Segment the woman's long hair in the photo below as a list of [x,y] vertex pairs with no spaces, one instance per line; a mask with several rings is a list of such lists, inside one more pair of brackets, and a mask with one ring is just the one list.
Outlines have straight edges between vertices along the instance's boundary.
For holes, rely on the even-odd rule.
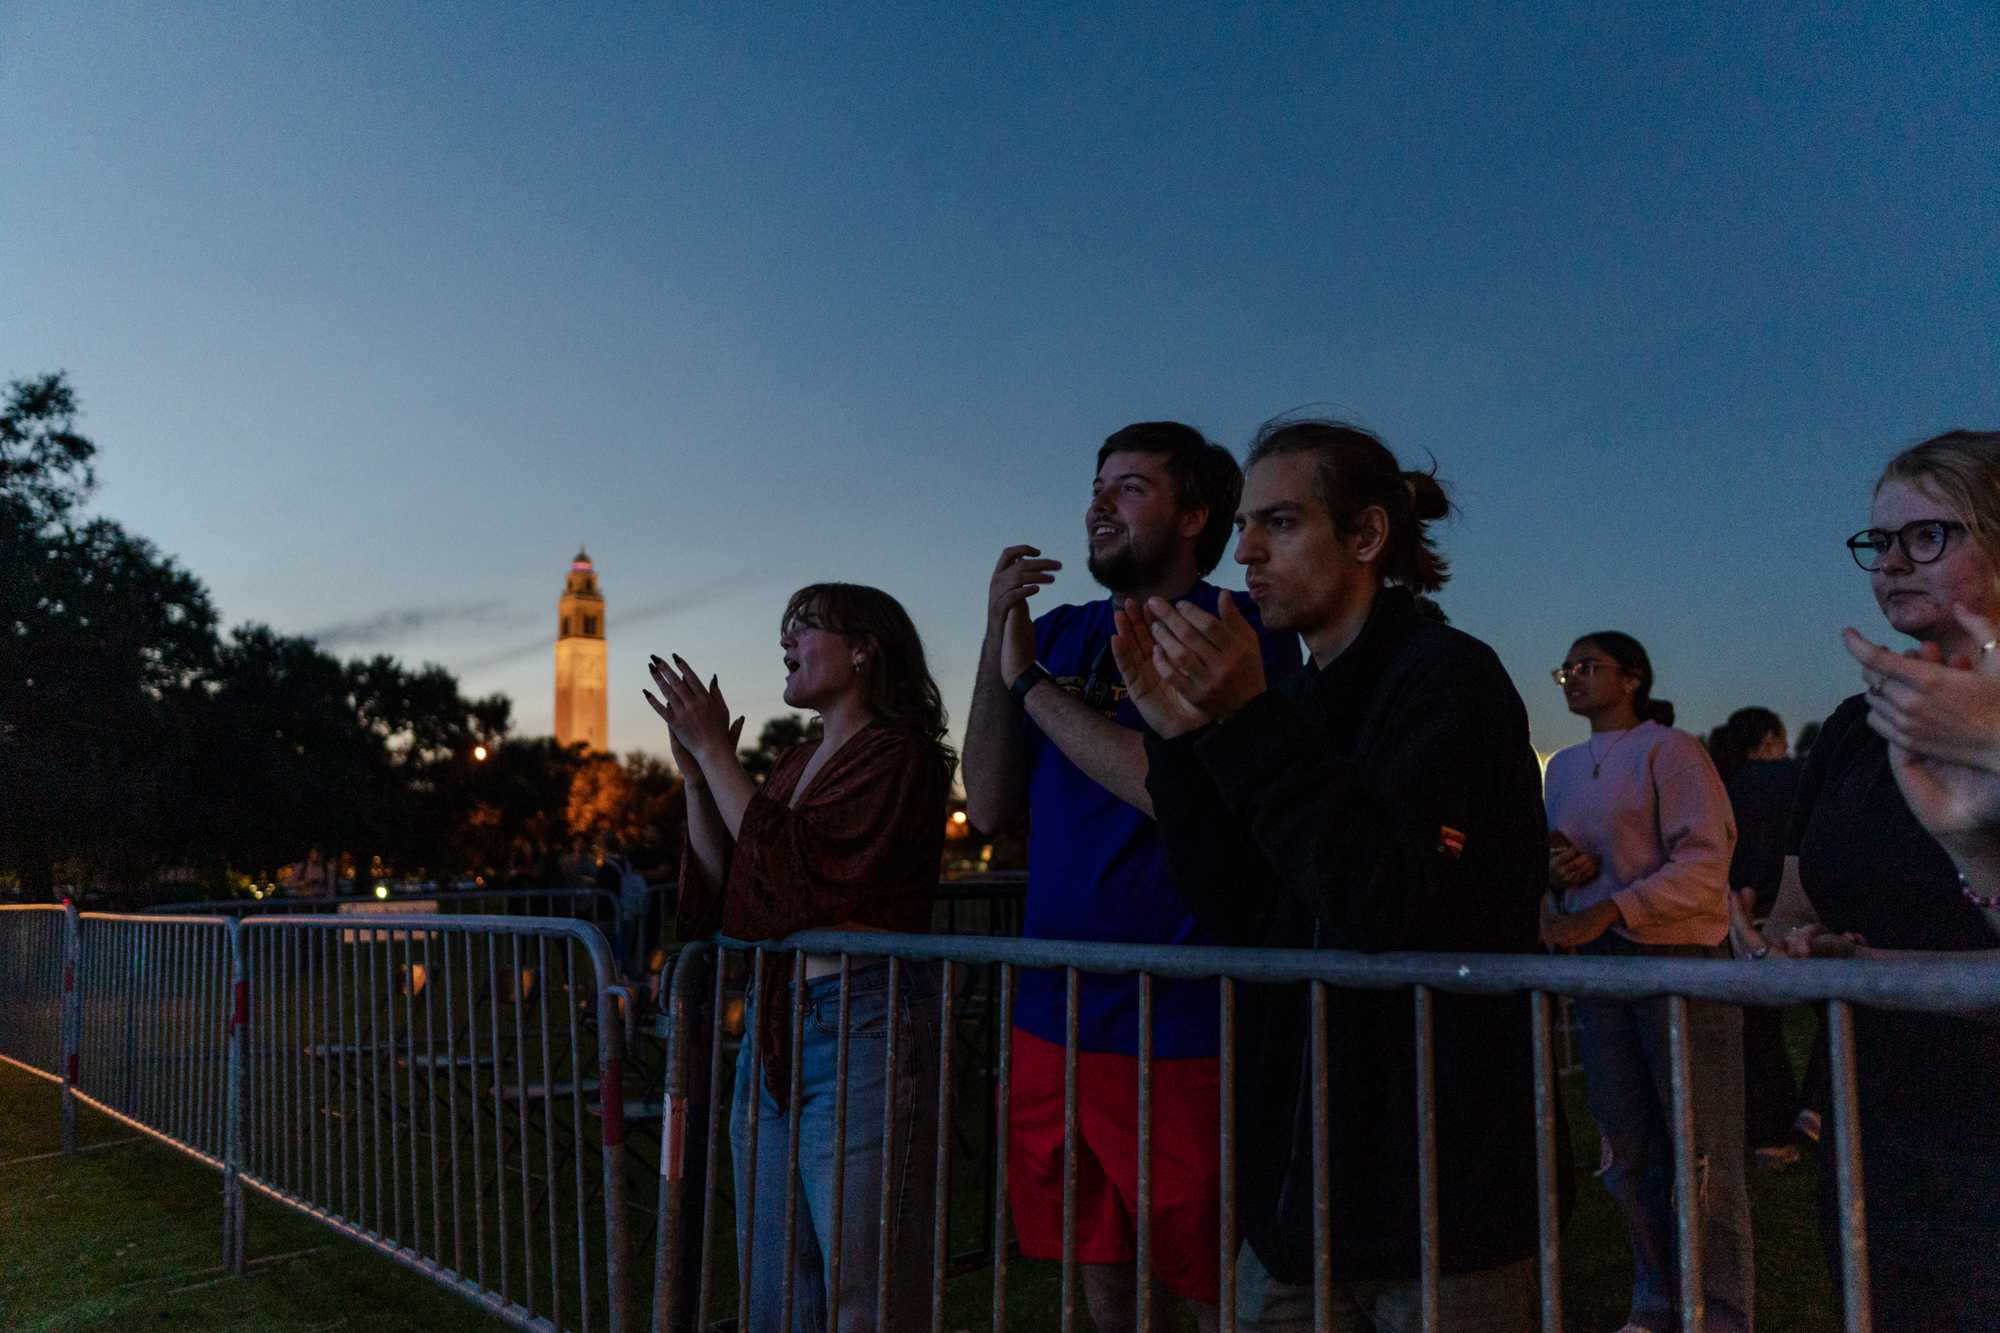
[[1599,631],[1580,636],[1577,641],[1593,643],[1622,668],[1638,677],[1639,685],[1632,699],[1632,704],[1640,722],[1653,721],[1663,726],[1673,726],[1676,711],[1670,702],[1652,698],[1651,693],[1654,683],[1654,671],[1646,650],[1634,637],[1619,631]]
[[839,633],[866,650],[866,706],[881,722],[922,737],[936,748],[949,773],[956,764],[956,752],[946,743],[947,717],[940,690],[929,671],[921,636],[898,600],[876,588],[851,583],[831,582],[808,585],[791,595],[779,622],[781,630],[794,625]]

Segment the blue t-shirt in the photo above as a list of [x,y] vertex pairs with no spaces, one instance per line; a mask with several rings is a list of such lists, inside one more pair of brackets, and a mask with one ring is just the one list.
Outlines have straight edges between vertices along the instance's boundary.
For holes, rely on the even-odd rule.
[[[1086,776],[1028,719],[1029,807],[1029,877],[1024,936],[1035,938],[1166,944],[1215,944],[1198,926],[1175,889],[1154,821]],[[1113,628],[1113,603],[1109,599],[1054,608],[1035,622],[1037,656],[1059,685],[1123,727],[1147,732],[1137,709],[1128,699],[1108,647]],[[1213,981],[1154,981],[1154,1054],[1162,1059],[1214,1055],[1219,1049],[1218,991]],[[1079,979],[1079,1049],[1135,1055],[1137,1048],[1137,978],[1084,974]],[[1025,970],[1020,974],[1015,1023],[1031,1034],[1060,1045],[1065,1040],[1065,978],[1059,970]],[[1267,680],[1274,683],[1299,668],[1302,653],[1294,633],[1263,633],[1255,605],[1240,591],[1232,594],[1237,606],[1260,632]],[[1186,598],[1213,614],[1220,589],[1203,581]]]

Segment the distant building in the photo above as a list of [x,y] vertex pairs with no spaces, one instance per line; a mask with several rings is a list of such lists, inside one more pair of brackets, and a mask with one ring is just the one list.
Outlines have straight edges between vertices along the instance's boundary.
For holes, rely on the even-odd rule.
[[604,606],[593,565],[586,552],[581,549],[571,564],[559,605],[559,630],[555,648],[555,730],[558,741],[567,746],[581,741],[594,751],[608,751],[607,647]]

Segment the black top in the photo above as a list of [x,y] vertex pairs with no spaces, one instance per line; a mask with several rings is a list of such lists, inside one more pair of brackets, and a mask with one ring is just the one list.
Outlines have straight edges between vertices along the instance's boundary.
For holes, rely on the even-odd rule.
[[1753,887],[1756,891],[1755,914],[1760,917],[1769,915],[1779,886],[1801,766],[1795,759],[1748,760],[1728,782],[1727,788],[1738,830],[1738,839],[1730,868],[1730,889]]
[[[1894,949],[1960,951],[2000,947],[1980,913],[1962,898],[1953,862],[1910,811],[1888,762],[1887,743],[1867,725],[1865,695],[1848,698],[1827,722],[1803,764],[1788,849],[1799,857],[1802,884],[1822,922],[1832,930],[1860,933],[1871,946]],[[1942,1135],[1960,1147],[2000,1152],[2000,1118],[1987,1112],[2000,1104],[2000,1025],[1938,1016],[1863,1008],[1856,1010],[1856,1044],[1864,1146],[1887,1141],[1922,1142]]]
[[[1475,638],[1420,615],[1407,591],[1385,589],[1357,641],[1324,671],[1309,668],[1270,689],[1225,723],[1168,742],[1148,737],[1149,790],[1180,893],[1203,925],[1229,944],[1367,950],[1534,952],[1547,845],[1539,776],[1522,703],[1494,653]],[[1447,1274],[1490,1268],[1536,1252],[1537,1227],[1530,1023],[1526,997],[1438,996],[1434,1005],[1442,1268]],[[1342,1280],[1413,1278],[1419,1261],[1413,1015],[1410,992],[1332,991],[1328,1000],[1333,1273]],[[1305,986],[1243,987],[1238,1025],[1237,1150],[1243,1234],[1276,1278],[1310,1282],[1313,1256],[1309,1009]],[[1568,1152],[1559,1153],[1564,1210],[1570,1199]]]

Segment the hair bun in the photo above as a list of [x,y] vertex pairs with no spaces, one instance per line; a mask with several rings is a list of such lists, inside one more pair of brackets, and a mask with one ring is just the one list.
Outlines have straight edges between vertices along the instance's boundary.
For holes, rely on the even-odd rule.
[[1661,699],[1650,699],[1642,711],[1641,721],[1653,721],[1662,726],[1672,727],[1677,713],[1672,703]]
[[1405,471],[1402,476],[1411,497],[1413,513],[1419,520],[1430,521],[1444,518],[1448,514],[1450,507],[1449,501],[1433,473],[1425,471]]

